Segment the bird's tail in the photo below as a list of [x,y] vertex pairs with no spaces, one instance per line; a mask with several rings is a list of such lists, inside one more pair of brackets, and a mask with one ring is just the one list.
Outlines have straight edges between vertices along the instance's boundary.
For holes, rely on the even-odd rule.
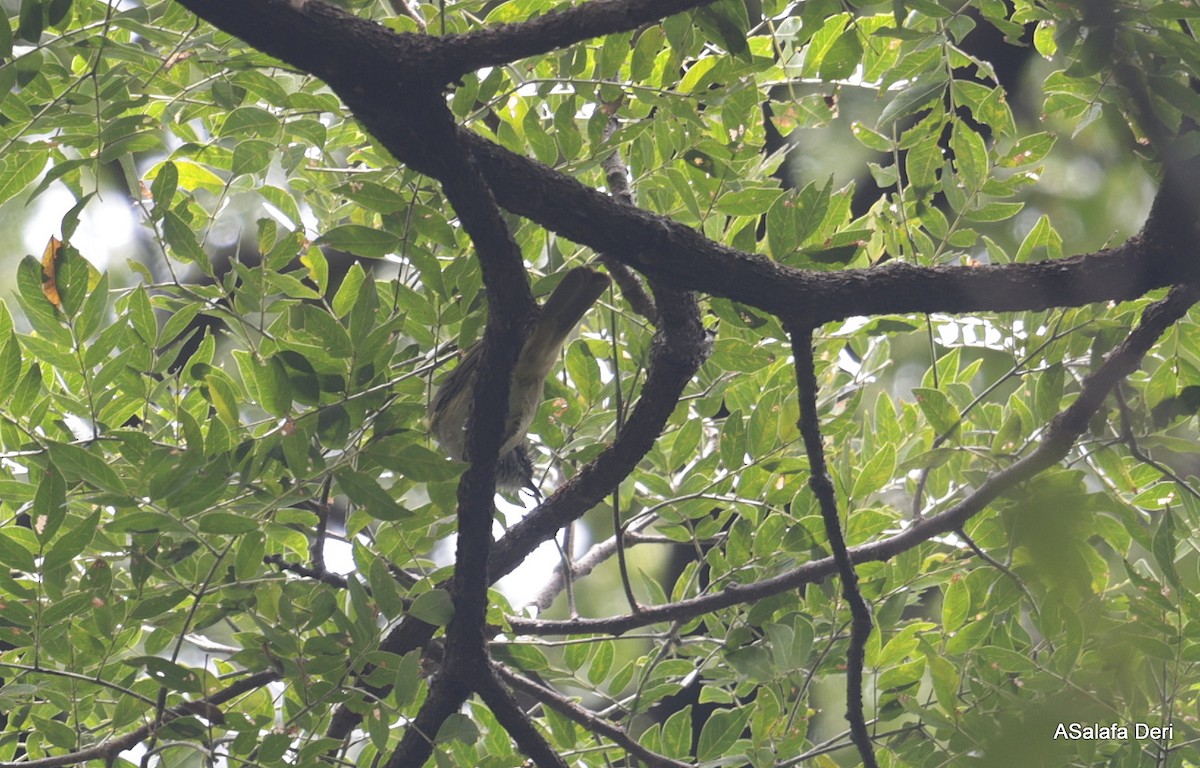
[[603,274],[586,267],[577,267],[568,271],[545,302],[534,327],[524,344],[514,375],[516,381],[543,381],[551,370],[565,340],[582,317],[608,287],[610,279]]

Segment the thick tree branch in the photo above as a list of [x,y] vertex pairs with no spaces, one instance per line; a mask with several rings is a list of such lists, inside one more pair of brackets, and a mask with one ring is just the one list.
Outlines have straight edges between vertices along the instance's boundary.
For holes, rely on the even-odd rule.
[[711,3],[714,0],[593,0],[579,5],[553,11],[525,22],[499,25],[475,32],[439,39],[433,63],[445,82],[453,81],[463,74],[488,66],[502,65],[601,36],[629,31],[672,15]]
[[[513,153],[460,127],[460,141],[470,150],[497,202],[504,208],[671,285],[740,301],[785,317],[802,313],[813,326],[851,316],[919,312],[1022,311],[1137,298],[1152,289],[1193,279],[1200,269],[1179,229],[1195,232],[1195,200],[1171,198],[1181,185],[1164,184],[1154,206],[1159,213],[1189,212],[1185,220],[1152,212],[1143,231],[1120,246],[1095,253],[1043,262],[972,267],[921,267],[893,262],[881,268],[817,272],[796,269],[712,242],[691,228],[624,204],[542,164]],[[417,171],[443,180],[442,148],[431,140],[426,111],[413,106],[409,93],[414,84],[434,88],[429,65],[436,43],[429,36],[399,35],[316,2],[297,4],[308,10],[295,10],[291,0],[260,0],[254,4],[191,0],[176,0],[223,30],[326,81],[370,132],[402,162]]]
[[801,314],[814,326],[852,316],[915,312],[1025,311],[1134,299],[1156,288],[1187,281],[1200,275],[1200,260],[1193,257],[1189,240],[1179,237],[1180,219],[1174,215],[1180,208],[1190,212],[1183,221],[1195,223],[1197,206],[1187,198],[1178,198],[1176,187],[1163,186],[1142,232],[1119,246],[1094,253],[1027,264],[920,267],[895,261],[878,268],[818,272],[796,269],[710,241],[695,230],[643,210],[624,205],[537,162],[516,155],[472,133],[467,140],[500,205],[570,239],[608,253],[641,272],[675,286],[739,301],[785,317]]
[[[1107,354],[1102,364],[1083,381],[1083,389],[1074,402],[1055,417],[1037,448],[1027,456],[988,477],[971,495],[944,511],[914,523],[889,538],[847,549],[854,564],[876,561],[886,561],[938,536],[953,532],[1005,492],[1062,460],[1116,383],[1134,371],[1153,344],[1173,323],[1177,322],[1200,297],[1200,286],[1188,285],[1174,288],[1165,299],[1146,308],[1141,322],[1122,343]],[[837,566],[832,556],[804,564],[783,574],[746,585],[731,585],[717,592],[662,606],[645,607],[642,613],[609,618],[550,621],[513,618],[509,624],[516,633],[538,635],[592,633],[621,634],[637,628],[663,622],[684,621],[724,608],[749,603],[837,574]]]
[[475,376],[473,404],[467,427],[467,454],[472,460],[458,487],[457,536],[453,585],[454,615],[447,627],[446,650],[442,670],[431,686],[431,694],[387,763],[392,768],[423,765],[432,746],[429,738],[463,702],[486,662],[486,648],[483,630],[486,623],[489,555],[492,542],[491,528],[495,513],[496,466],[504,435],[511,379],[526,328],[538,312],[531,294],[519,247],[514,241],[469,153],[457,144],[453,121],[444,103],[437,98],[423,99],[419,90],[412,100],[429,110],[428,121],[438,131],[428,139],[442,143],[443,190],[475,246],[483,274],[488,303],[488,317],[482,344],[482,356]]
[[878,765],[867,726],[863,704],[863,667],[865,659],[865,647],[873,626],[870,609],[860,591],[854,565],[848,553],[842,529],[834,487],[827,467],[817,408],[818,394],[811,326],[793,323],[789,329],[797,384],[800,416],[798,426],[803,438],[809,463],[809,484],[818,502],[825,530],[842,585],[842,592],[851,612],[851,631],[847,655],[847,709],[845,715],[850,727],[851,737],[865,766],[874,768]]
[[432,683],[429,694],[416,717],[408,726],[399,744],[385,764],[385,768],[419,768],[425,764],[432,752],[434,740],[442,724],[463,705],[471,689],[464,685],[457,676],[440,674]]

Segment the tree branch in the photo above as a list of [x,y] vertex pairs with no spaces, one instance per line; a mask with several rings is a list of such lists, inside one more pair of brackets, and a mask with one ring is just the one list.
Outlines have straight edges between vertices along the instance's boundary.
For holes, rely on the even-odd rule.
[[850,727],[851,736],[865,767],[878,768],[866,722],[863,704],[863,667],[865,659],[865,647],[873,626],[870,609],[860,591],[854,565],[849,556],[841,526],[835,491],[827,468],[817,408],[818,390],[812,344],[812,327],[793,323],[789,329],[798,391],[799,415],[798,426],[803,438],[809,463],[809,485],[818,501],[825,530],[842,585],[842,591],[851,613],[851,631],[847,656],[847,709],[845,715]]
[[[1143,232],[1121,245],[1094,253],[1035,263],[960,267],[919,267],[894,261],[880,268],[817,272],[786,267],[772,260],[715,243],[690,227],[624,204],[542,164],[515,154],[460,127],[459,141],[468,148],[499,205],[572,240],[602,252],[666,284],[736,300],[785,317],[801,312],[812,326],[852,316],[917,312],[1020,311],[1134,299],[1150,290],[1200,277],[1200,264],[1180,232],[1195,232],[1195,199],[1170,194],[1180,185],[1163,184]],[[408,91],[416,84],[435,89],[429,70],[436,39],[418,35],[396,35],[379,26],[311,0],[296,11],[291,0],[261,0],[256,4],[175,0],[227,32],[326,81],[381,144],[412,169],[444,181],[443,149],[430,140],[426,109],[414,107]],[[1188,214],[1183,225],[1175,213],[1180,209]]]
[[195,714],[198,706],[209,705],[216,707],[246,693],[259,689],[281,678],[274,670],[255,673],[233,683],[226,688],[210,696],[180,704],[165,710],[156,723],[144,725],[125,735],[96,745],[67,754],[37,759],[14,762],[0,762],[0,768],[59,768],[63,766],[76,765],[95,760],[111,760],[120,753],[132,748],[154,734],[156,729],[178,718]]
[[[620,289],[622,294],[634,312],[653,323],[657,321],[657,307],[642,282],[632,270],[613,256],[600,252],[599,257]],[[601,165],[604,170],[609,194],[615,199],[632,207],[635,202],[626,167],[618,150],[615,149],[602,160]],[[614,114],[607,124],[605,130],[605,141],[612,136],[619,124]]]
[[440,73],[439,79],[449,83],[464,74],[485,67],[511,63],[519,59],[544,53],[597,37],[629,31],[672,15],[711,3],[714,0],[593,0],[580,5],[553,11],[524,22],[498,25],[470,33],[440,38],[432,62]]
[[577,519],[603,499],[613,487],[628,475],[651,448],[677,404],[682,391],[708,355],[711,346],[702,325],[694,298],[682,292],[658,291],[657,297],[661,321],[653,341],[648,375],[640,397],[629,418],[614,442],[561,487],[536,510],[511,527],[493,549],[491,579],[496,580],[520,564],[537,546],[555,536],[561,528]]
[[[993,473],[968,497],[944,511],[914,523],[886,539],[847,549],[853,563],[886,561],[937,536],[953,532],[1005,492],[1063,459],[1115,384],[1135,370],[1148,350],[1173,323],[1177,322],[1200,297],[1200,285],[1176,286],[1164,300],[1151,305],[1144,311],[1140,325],[1105,357],[1101,365],[1083,381],[1083,390],[1073,403],[1055,417],[1036,450],[1003,470]],[[553,621],[513,618],[509,624],[515,633],[537,635],[592,633],[620,634],[637,628],[663,622],[686,621],[709,612],[763,599],[837,574],[837,566],[832,556],[804,564],[783,574],[746,585],[733,584],[718,592],[661,606],[645,607],[641,613],[608,618]]]
[[568,699],[557,692],[524,677],[501,665],[493,664],[494,670],[509,686],[537,700],[544,706],[579,724],[590,731],[607,738],[652,768],[690,768],[690,764],[674,760],[648,750],[628,734],[625,730]]
[[424,765],[432,753],[434,739],[442,724],[463,705],[471,690],[455,675],[438,674],[431,685],[430,692],[417,715],[408,726],[399,744],[386,761],[385,768],[417,768]]
[[522,753],[531,759],[538,768],[566,768],[567,764],[539,732],[531,719],[520,707],[508,689],[501,683],[493,670],[482,676],[477,686],[477,692],[493,713],[501,725],[514,739]]

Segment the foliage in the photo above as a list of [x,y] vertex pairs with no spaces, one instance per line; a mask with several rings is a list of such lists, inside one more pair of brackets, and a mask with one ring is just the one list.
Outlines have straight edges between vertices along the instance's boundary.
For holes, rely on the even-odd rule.
[[[469,524],[462,464],[447,460],[425,434],[425,402],[455,355],[483,335],[497,266],[452,190],[469,184],[451,161],[472,151],[531,277],[534,295],[545,296],[565,267],[601,256],[613,272],[635,267],[569,344],[531,430],[542,489],[562,489],[498,539],[489,580],[510,572],[561,526],[573,527],[571,560],[519,599],[488,591],[485,628],[496,675],[535,721],[535,735],[572,765],[834,765],[869,759],[844,731],[846,657],[865,638],[862,693],[874,751],[882,765],[1195,765],[1200,606],[1196,600],[1200,495],[1194,458],[1200,333],[1185,317],[1144,354],[1125,340],[1161,287],[1194,279],[1194,272],[1101,275],[1089,299],[961,297],[953,280],[1009,274],[1100,245],[1059,233],[1053,215],[1072,195],[1045,189],[1044,168],[1105,141],[1150,171],[1190,158],[1200,111],[1194,7],[1179,1],[1060,3],[936,0],[683,3],[634,26],[464,68],[443,99],[456,123],[478,137],[618,197],[627,174],[637,206],[661,218],[659,240],[611,227],[604,243],[573,218],[611,214],[531,187],[517,204],[481,153],[438,134],[411,157],[355,99],[389,109],[391,90],[434,55],[421,49],[393,73],[339,66],[341,27],[290,59],[307,13],[346,19],[318,0],[232,3],[222,32],[216,2],[22,0],[0,26],[0,200],[17,206],[64,187],[75,201],[43,255],[20,262],[9,308],[0,303],[0,661],[0,762],[147,764],[354,765],[421,765],[400,741],[427,720],[466,603],[442,541]],[[746,297],[759,277],[719,281],[701,259],[675,267],[684,227],[769,263],[780,280],[929,278],[924,294],[885,289],[879,304],[854,294],[819,323],[812,343],[820,432],[802,431],[806,307],[825,291],[796,292],[792,315]],[[492,688],[432,721],[437,765],[519,766],[536,751]],[[549,0],[431,3],[346,0],[348,13],[433,41],[546,16]],[[653,423],[633,406],[662,396],[653,386],[671,316],[634,311],[647,284],[663,308],[697,288],[712,344]],[[980,28],[1031,41],[1047,72],[1036,119],[1007,97],[989,62],[964,43]],[[102,271],[88,262],[104,245],[77,241],[81,216],[115,194],[141,222],[142,254]],[[839,569],[816,462],[826,462],[841,525],[874,626],[869,638],[851,637],[853,582]],[[1174,724],[1171,740],[1055,741],[1058,722]],[[1053,419],[1083,397],[1109,351],[1139,371],[1106,389],[1074,434]],[[1053,439],[1068,440],[1044,470],[981,497],[995,479]],[[795,171],[804,152],[856,158],[857,183]],[[866,91],[855,116],[840,116],[839,98]],[[638,455],[616,438],[651,431]],[[421,111],[405,102],[388,118],[397,124]],[[882,191],[862,207],[854,194],[872,182]],[[269,46],[236,27],[243,12]],[[1137,193],[1128,183],[1103,191],[1124,201]],[[1102,257],[1080,260],[1077,286]]]

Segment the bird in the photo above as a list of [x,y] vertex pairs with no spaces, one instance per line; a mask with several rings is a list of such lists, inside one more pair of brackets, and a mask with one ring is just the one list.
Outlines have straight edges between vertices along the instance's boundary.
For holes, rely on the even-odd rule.
[[[502,445],[499,450],[496,478],[498,488],[503,491],[529,490],[539,499],[541,494],[532,479],[533,465],[524,439],[543,398],[545,381],[555,363],[568,336],[610,283],[608,276],[582,265],[567,271],[544,303],[524,340],[510,380],[509,400]],[[482,353],[482,340],[467,350],[456,368],[449,373],[429,402],[428,415],[431,431],[441,448],[454,460],[468,461],[466,427],[469,422]]]

